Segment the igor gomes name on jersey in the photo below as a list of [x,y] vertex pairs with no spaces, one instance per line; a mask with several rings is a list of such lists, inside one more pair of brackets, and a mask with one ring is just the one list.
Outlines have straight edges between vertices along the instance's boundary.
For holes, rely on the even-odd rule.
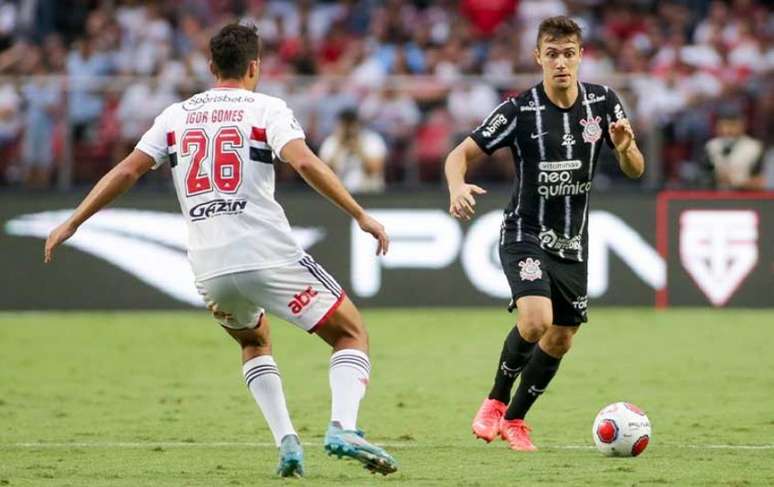
[[240,89],[220,88],[197,94],[182,102],[171,105],[156,118],[152,127],[142,138],[136,147],[156,160],[155,168],[169,161],[181,210],[186,217],[188,232],[188,252],[195,275],[200,280],[228,273],[279,266],[298,261],[304,254],[293,238],[289,224],[283,210],[274,198],[275,182],[273,158],[279,159],[282,148],[292,140],[305,138],[304,132],[285,103],[280,99]]

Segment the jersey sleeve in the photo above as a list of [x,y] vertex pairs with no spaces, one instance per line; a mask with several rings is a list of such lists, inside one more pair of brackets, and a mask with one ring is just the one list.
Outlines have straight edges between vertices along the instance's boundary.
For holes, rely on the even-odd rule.
[[150,156],[154,161],[153,170],[157,169],[168,160],[168,149],[166,121],[167,109],[155,118],[152,127],[145,133],[137,144],[135,148]]
[[502,103],[491,112],[482,123],[469,135],[488,156],[498,149],[513,144],[515,139],[517,119],[517,105],[513,99],[509,99]]
[[617,94],[612,89],[608,89],[606,95],[606,109],[605,118],[606,120],[604,132],[604,137],[607,144],[611,149],[615,148],[609,133],[609,127],[612,123],[622,119],[628,118],[623,106],[623,104]]
[[278,159],[282,160],[280,153],[283,147],[292,140],[297,139],[305,139],[305,134],[299,123],[295,118],[291,109],[283,102],[279,102],[276,107],[269,115],[267,123],[267,142]]

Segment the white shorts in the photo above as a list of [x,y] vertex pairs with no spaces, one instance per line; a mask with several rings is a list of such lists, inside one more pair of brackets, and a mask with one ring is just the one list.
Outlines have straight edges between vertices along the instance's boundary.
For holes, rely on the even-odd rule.
[[227,317],[216,319],[222,326],[233,329],[255,328],[266,310],[290,322],[310,333],[323,324],[338,307],[345,297],[345,293],[333,277],[329,274],[309,255],[305,255],[301,260],[296,263],[283,266],[227,274],[196,282],[196,286],[208,306],[216,305],[219,311],[225,313]]

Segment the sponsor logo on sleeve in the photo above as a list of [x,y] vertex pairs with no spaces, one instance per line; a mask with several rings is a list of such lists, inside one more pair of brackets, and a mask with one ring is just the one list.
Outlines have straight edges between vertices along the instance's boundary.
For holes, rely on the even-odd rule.
[[614,108],[614,112],[616,119],[616,120],[620,120],[626,117],[620,104],[621,103],[617,103]]
[[483,136],[488,137],[492,137],[500,127],[505,126],[508,122],[508,120],[502,113],[497,113],[481,132]]

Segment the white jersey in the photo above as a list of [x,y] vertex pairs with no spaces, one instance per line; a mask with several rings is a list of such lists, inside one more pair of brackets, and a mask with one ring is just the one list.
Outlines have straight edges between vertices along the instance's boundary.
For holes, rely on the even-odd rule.
[[241,89],[215,88],[193,96],[185,101],[171,105],[159,115],[137,145],[138,149],[152,157],[155,162],[154,169],[169,161],[176,191],[188,229],[188,253],[197,281],[229,273],[280,266],[299,261],[305,255],[291,234],[291,229],[283,210],[274,198],[275,180],[272,152],[279,158],[280,150],[291,140],[305,138],[304,133],[285,102],[277,98]]

